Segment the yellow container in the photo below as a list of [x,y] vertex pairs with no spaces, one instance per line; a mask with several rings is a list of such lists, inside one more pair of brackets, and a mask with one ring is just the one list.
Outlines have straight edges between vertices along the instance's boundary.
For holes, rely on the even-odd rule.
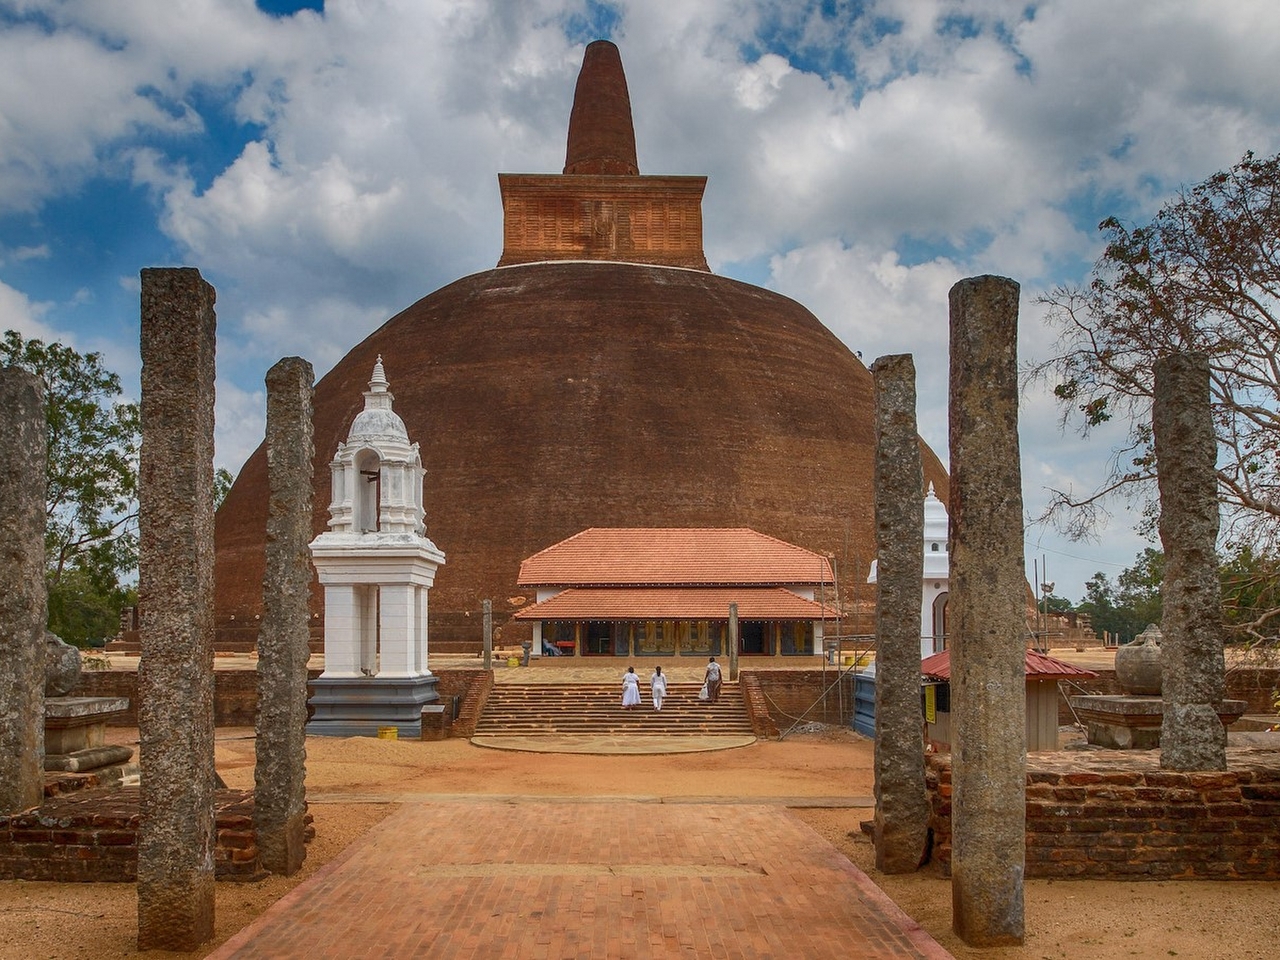
[[394,726],[379,727],[377,731],[377,739],[394,740],[398,739],[398,728]]
[[516,656],[512,656],[507,659],[507,667],[518,667],[520,664],[520,658]]

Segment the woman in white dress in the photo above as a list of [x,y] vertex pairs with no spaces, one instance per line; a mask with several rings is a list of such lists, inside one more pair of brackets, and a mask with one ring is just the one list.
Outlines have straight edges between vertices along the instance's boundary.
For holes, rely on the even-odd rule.
[[658,711],[662,710],[662,701],[665,695],[667,687],[666,676],[663,674],[661,666],[656,666],[650,682],[651,684],[651,692],[654,708]]
[[627,709],[639,706],[641,702],[639,691],[639,681],[633,667],[629,666],[627,672],[623,678],[623,687],[622,706]]

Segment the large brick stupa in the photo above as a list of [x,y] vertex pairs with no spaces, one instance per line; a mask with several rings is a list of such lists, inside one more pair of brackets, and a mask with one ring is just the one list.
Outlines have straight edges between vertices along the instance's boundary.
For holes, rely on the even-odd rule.
[[[523,559],[588,527],[747,527],[834,558],[846,610],[874,598],[865,580],[875,551],[873,481],[874,429],[872,376],[856,356],[800,304],[777,293],[710,273],[702,249],[702,177],[639,175],[626,79],[616,46],[600,40],[587,47],[570,120],[566,165],[562,175],[499,175],[504,211],[504,249],[497,267],[456,281],[412,304],[354,347],[315,387],[314,532],[324,532],[329,518],[330,460],[362,405],[366,382],[379,354],[409,436],[422,445],[427,535],[448,555],[431,595],[431,649],[478,649],[483,599],[491,599],[503,643],[519,641],[529,630],[509,617],[534,597],[515,583]],[[267,490],[265,447],[259,447],[242,469],[215,521],[218,649],[245,649],[254,642],[261,602]],[[922,442],[926,477],[946,500],[947,476],[937,457]],[[313,590],[314,645],[323,621],[322,596]]]

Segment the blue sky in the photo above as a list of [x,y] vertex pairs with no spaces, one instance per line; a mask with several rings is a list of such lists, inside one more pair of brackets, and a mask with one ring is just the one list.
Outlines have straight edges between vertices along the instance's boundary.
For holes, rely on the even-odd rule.
[[[317,1],[0,0],[0,327],[103,352],[133,392],[137,386],[138,271],[146,265],[196,265],[219,290],[218,462],[235,472],[263,435],[263,373],[281,355],[306,355],[320,374],[392,314],[445,283],[496,264],[502,242],[497,172],[557,172],[562,166],[569,105],[584,43],[601,35],[619,43],[630,86],[642,173],[708,175],[704,212],[707,253],[714,271],[775,289],[802,302],[869,364],[879,354],[916,354],[922,435],[946,458],[946,292],[959,277],[998,272],[1023,284],[1019,358],[1032,362],[1053,346],[1035,297],[1058,283],[1081,282],[1101,249],[1096,224],[1107,214],[1142,222],[1175,190],[1236,162],[1249,148],[1264,156],[1280,149],[1280,7],[1271,0],[1044,0],[885,0],[881,2],[774,0],[335,0]],[[1061,433],[1054,401],[1039,389],[1027,392],[1021,415],[1026,510],[1037,513],[1049,487],[1091,489],[1102,477],[1115,435]],[[1028,528],[1027,561],[1044,556],[1059,594],[1078,601],[1092,572],[1118,573],[1144,547],[1122,502],[1097,543],[1067,543],[1050,528]]]

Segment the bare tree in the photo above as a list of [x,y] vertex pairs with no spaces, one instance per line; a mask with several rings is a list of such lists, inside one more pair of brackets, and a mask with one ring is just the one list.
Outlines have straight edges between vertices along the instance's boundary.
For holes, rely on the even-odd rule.
[[1127,442],[1114,452],[1110,474],[1097,489],[1080,494],[1055,490],[1046,516],[1073,537],[1089,536],[1113,494],[1136,497],[1152,523],[1156,515],[1150,406],[1154,360],[1174,351],[1198,351],[1210,356],[1213,412],[1219,445],[1218,474],[1225,544],[1249,547],[1266,554],[1275,550],[1280,529],[1280,361],[1280,155],[1261,160],[1248,153],[1237,165],[1177,194],[1147,226],[1128,226],[1111,217],[1099,225],[1109,241],[1086,287],[1058,287],[1040,299],[1059,335],[1053,356],[1029,369],[1029,377],[1050,383],[1062,406],[1062,421],[1086,435],[1102,423],[1122,417],[1129,425]]

